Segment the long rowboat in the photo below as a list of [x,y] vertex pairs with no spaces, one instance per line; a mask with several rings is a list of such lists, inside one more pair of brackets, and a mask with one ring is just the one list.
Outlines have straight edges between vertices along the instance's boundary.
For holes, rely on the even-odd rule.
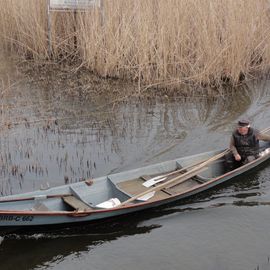
[[69,227],[71,224],[94,223],[127,214],[159,206],[189,197],[214,187],[252,169],[260,164],[270,158],[270,152],[269,143],[262,142],[260,146],[260,157],[250,163],[228,171],[228,165],[226,161],[225,155],[230,155],[228,150],[222,150],[214,151],[168,161],[94,179],[48,189],[22,194],[6,196],[0,198],[0,230],[12,229],[29,230],[36,228],[59,227],[57,226]]

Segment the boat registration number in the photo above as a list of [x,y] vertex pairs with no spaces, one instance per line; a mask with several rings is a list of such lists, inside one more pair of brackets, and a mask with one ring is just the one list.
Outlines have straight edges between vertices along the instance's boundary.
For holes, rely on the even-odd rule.
[[17,222],[21,221],[25,222],[29,222],[33,221],[34,217],[35,216],[24,216],[8,215],[0,215],[0,221],[13,221]]

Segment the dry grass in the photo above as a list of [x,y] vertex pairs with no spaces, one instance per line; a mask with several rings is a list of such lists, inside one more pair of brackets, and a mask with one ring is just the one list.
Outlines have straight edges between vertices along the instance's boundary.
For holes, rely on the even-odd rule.
[[[138,81],[141,86],[153,86],[157,85],[176,88],[182,83],[195,83],[201,85],[222,83],[222,78],[237,84],[240,74],[248,75],[258,71],[263,72],[269,68],[270,58],[270,50],[269,46],[270,30],[269,2],[265,0],[165,0],[105,0],[104,22],[98,9],[80,13],[54,13],[52,17],[52,42],[54,59],[72,58],[80,59],[83,64],[100,75]],[[46,0],[1,0],[0,27],[1,37],[0,46],[15,51],[20,55],[38,60],[48,58]]]

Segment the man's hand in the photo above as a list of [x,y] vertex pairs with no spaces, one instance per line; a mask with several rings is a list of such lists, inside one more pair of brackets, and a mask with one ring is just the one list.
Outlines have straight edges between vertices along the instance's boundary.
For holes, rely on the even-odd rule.
[[235,154],[237,155],[234,155],[236,161],[240,161],[241,160],[241,156],[239,154]]

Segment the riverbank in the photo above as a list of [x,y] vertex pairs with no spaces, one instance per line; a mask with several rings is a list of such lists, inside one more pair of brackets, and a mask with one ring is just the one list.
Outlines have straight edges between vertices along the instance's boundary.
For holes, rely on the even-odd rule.
[[178,0],[164,1],[146,0],[130,1],[124,0],[104,1],[104,8],[105,18],[102,22],[99,8],[84,12],[52,13],[52,33],[51,37],[52,51],[48,48],[47,13],[45,0],[11,0],[6,2],[0,12],[1,47],[14,53],[25,59],[40,63],[50,60],[51,66],[68,61],[70,67],[74,68],[74,62],[79,62],[81,67],[99,78],[118,80],[136,85],[133,89],[135,93],[143,94],[153,89],[156,94],[164,89],[173,92],[190,92],[185,87],[192,84],[192,89],[196,88],[200,92],[202,88],[211,87],[212,91],[208,90],[203,91],[208,94],[214,92],[221,93],[224,85],[234,86],[248,78],[264,74],[269,70],[270,54],[268,28],[270,24],[269,7],[268,1],[264,0],[252,1],[229,1],[225,0],[211,1],[190,1]]
[[191,83],[182,84],[175,88],[156,85],[146,86],[141,85],[136,82],[115,78],[104,78],[95,73],[91,72],[88,68],[82,66],[66,63],[61,63],[61,64],[46,62],[42,63],[37,63],[33,61],[17,61],[17,67],[19,71],[30,79],[36,86],[62,92],[63,95],[66,95],[93,101],[95,100],[100,103],[100,99],[108,102],[109,100],[116,103],[131,98],[155,98],[194,97],[214,97],[227,96],[232,94],[245,86],[245,82],[242,82],[237,85],[233,86],[229,83],[225,82],[218,87],[214,85],[206,85],[202,86]]

